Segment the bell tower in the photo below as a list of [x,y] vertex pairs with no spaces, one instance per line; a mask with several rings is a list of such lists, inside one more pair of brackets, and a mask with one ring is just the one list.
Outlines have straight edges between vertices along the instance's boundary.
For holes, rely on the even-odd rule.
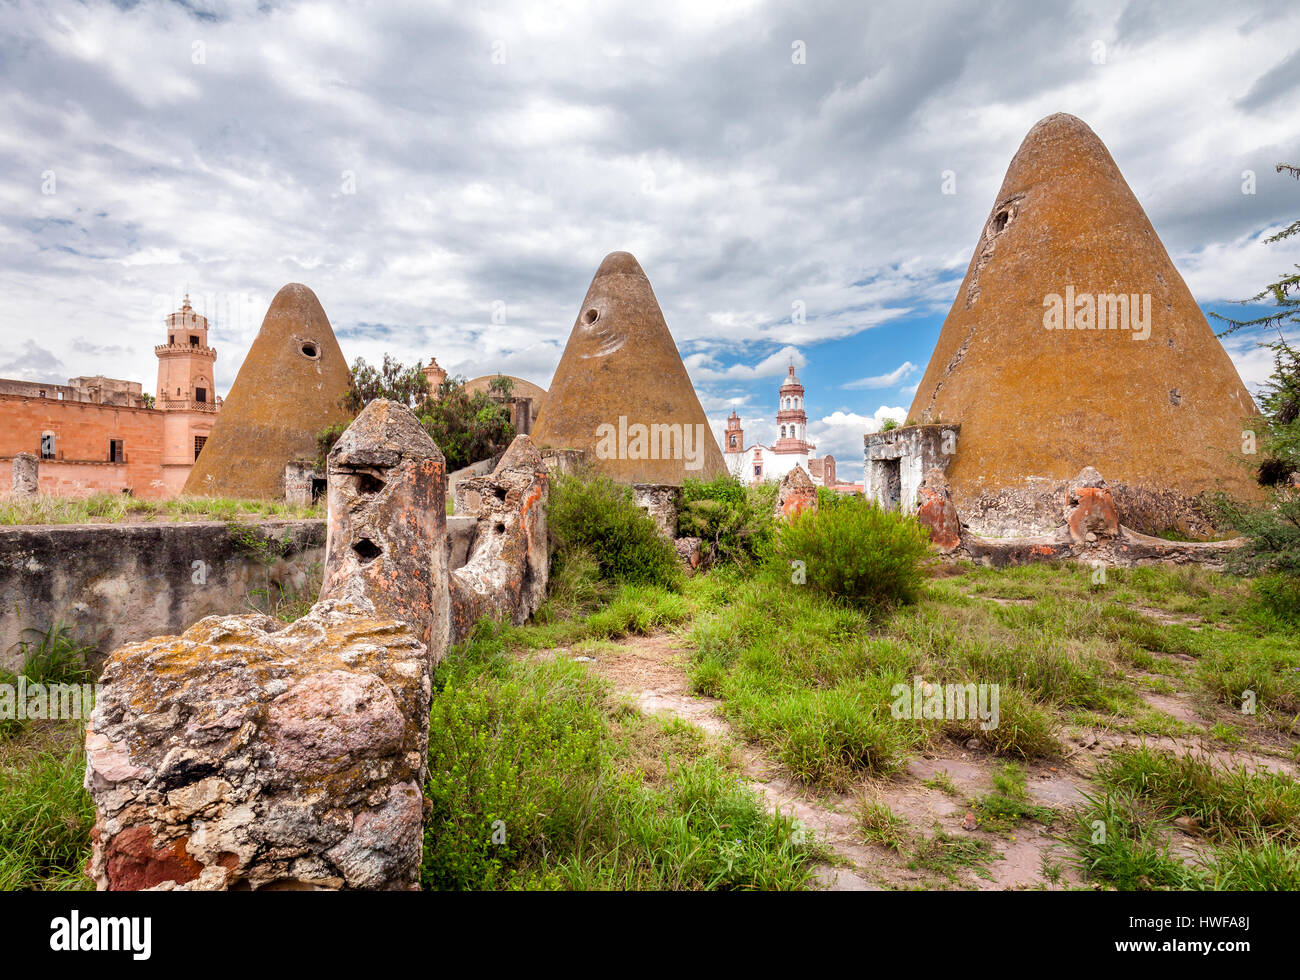
[[733,410],[727,421],[724,442],[724,453],[738,453],[744,450],[744,434],[738,414]]
[[779,390],[779,404],[777,419],[779,436],[772,449],[778,453],[790,453],[807,454],[814,447],[806,440],[807,420],[804,405],[805,390],[795,373],[793,363],[788,368],[788,375]]
[[156,407],[164,411],[186,409],[215,412],[217,407],[214,379],[214,368],[217,352],[208,345],[208,319],[194,311],[186,294],[180,310],[166,317],[167,343],[154,347],[159,361]]
[[181,493],[189,474],[211,431],[221,408],[221,400],[216,396],[214,367],[217,353],[208,343],[208,319],[194,311],[187,293],[180,309],[166,316],[167,342],[154,348],[159,362],[155,408],[164,413],[164,438],[162,460],[164,483],[171,496]]

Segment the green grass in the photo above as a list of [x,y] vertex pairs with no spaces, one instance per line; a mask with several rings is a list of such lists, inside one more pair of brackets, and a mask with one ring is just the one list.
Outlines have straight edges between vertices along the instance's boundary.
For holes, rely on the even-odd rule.
[[1028,792],[1026,772],[1018,763],[1007,762],[993,773],[993,791],[971,802],[972,809],[976,814],[983,829],[994,832],[1007,832],[1025,819],[1049,826],[1057,816],[1051,808],[1033,804]]
[[[30,684],[88,684],[95,680],[87,662],[97,651],[77,640],[67,625],[60,622],[45,630],[30,628],[24,630],[20,639],[8,653],[22,660],[16,672],[0,666],[0,684],[16,686],[20,675]],[[23,731],[28,722],[15,718],[0,718],[0,740]]]
[[950,796],[959,796],[960,794],[956,785],[947,771],[943,769],[921,783],[926,787],[939,790]]
[[864,840],[900,853],[904,852],[912,840],[909,826],[906,820],[894,814],[887,804],[875,800],[868,796],[864,796],[858,800],[856,815],[859,829]]
[[[879,621],[870,613],[786,583],[772,573],[730,579],[727,604],[714,604],[707,581],[692,580],[685,591],[701,605],[688,634],[695,647],[689,678],[696,693],[721,698],[727,715],[745,736],[766,745],[798,778],[838,790],[862,775],[887,775],[903,767],[914,752],[943,732],[959,738],[979,737],[997,752],[1022,758],[1049,757],[1059,752],[1053,707],[1074,704],[1113,707],[1135,701],[1114,664],[1068,637],[1045,637],[1040,629],[1027,635],[1001,622],[1002,610],[980,608],[965,598],[928,597]],[[910,686],[915,674],[938,683],[1000,685],[998,726],[986,732],[978,719],[893,718],[894,685]]]
[[677,626],[691,617],[690,601],[681,594],[658,585],[602,584],[602,605],[584,615],[553,595],[534,616],[534,624],[507,629],[503,636],[506,643],[517,648],[538,649],[570,646],[587,640],[612,640],[631,635],[645,635]]
[[988,841],[970,837],[951,836],[936,825],[933,837],[920,838],[915,841],[907,866],[910,870],[919,870],[942,876],[954,883],[961,883],[960,871],[965,869],[981,878],[992,880],[993,876],[988,869],[989,864],[1000,857]]
[[93,805],[82,785],[84,766],[81,724],[74,722],[35,723],[20,736],[0,741],[0,891],[27,889],[50,890],[85,890],[94,885],[82,872],[90,855],[89,833],[94,821]]
[[[1184,890],[1300,890],[1300,783],[1283,774],[1216,766],[1206,759],[1139,748],[1115,751],[1098,769],[1101,793],[1087,796],[1087,806],[1079,813],[1070,841],[1076,853],[1075,864],[1087,877],[1123,890],[1179,889]],[[1189,821],[1195,833],[1193,858],[1174,852],[1175,820]]]
[[788,818],[769,815],[760,799],[692,726],[646,718],[613,697],[606,685],[579,665],[568,661],[519,661],[506,652],[507,631],[484,624],[438,668],[431,718],[429,797],[432,807],[421,877],[426,888],[466,889],[802,889],[821,851]]
[[145,500],[125,494],[101,493],[79,498],[42,495],[32,498],[11,498],[0,500],[0,525],[32,525],[141,522],[222,521],[268,518],[304,519],[325,517],[323,505],[303,506],[271,501],[197,497],[182,497],[165,500]]

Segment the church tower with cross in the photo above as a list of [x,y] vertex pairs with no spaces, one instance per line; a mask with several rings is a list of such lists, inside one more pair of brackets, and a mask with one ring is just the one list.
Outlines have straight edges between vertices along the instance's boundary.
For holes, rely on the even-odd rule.
[[832,487],[837,484],[834,457],[814,457],[815,445],[808,440],[805,389],[791,364],[778,392],[775,438],[770,445],[757,442],[747,446],[741,417],[733,409],[723,435],[724,456],[730,472],[743,482],[752,484],[779,480],[799,465],[810,475],[815,485]]

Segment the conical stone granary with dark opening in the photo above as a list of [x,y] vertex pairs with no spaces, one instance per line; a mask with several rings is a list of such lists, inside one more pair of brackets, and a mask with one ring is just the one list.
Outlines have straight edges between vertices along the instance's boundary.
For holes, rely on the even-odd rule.
[[975,523],[1010,492],[1044,493],[1092,465],[1110,482],[1131,523],[1173,526],[1201,492],[1222,489],[1240,497],[1255,493],[1249,459],[1243,460],[1243,429],[1257,411],[1237,372],[1104,144],[1083,121],[1058,113],[1035,124],[1013,158],[908,414],[918,423],[960,424],[960,437],[945,473],[960,514]]
[[283,499],[286,463],[314,460],[318,454],[317,435],[328,426],[350,420],[340,401],[351,386],[351,373],[321,304],[310,288],[293,282],[279,290],[270,305],[257,336],[237,376],[211,434],[187,480],[184,493],[194,495],[258,499]]
[[727,473],[722,454],[646,275],[635,258],[627,252],[613,252],[603,260],[587,292],[532,435],[539,447],[584,450],[597,470],[624,484],[681,485],[686,478],[710,479]]

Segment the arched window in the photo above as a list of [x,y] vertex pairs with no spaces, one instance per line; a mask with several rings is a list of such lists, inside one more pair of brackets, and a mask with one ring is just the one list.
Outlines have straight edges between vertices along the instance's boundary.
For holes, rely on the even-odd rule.
[[40,455],[42,459],[47,459],[51,460],[56,458],[56,435],[52,432],[47,431],[42,434],[40,446]]
[[780,428],[781,439],[786,437],[786,428],[783,424]]

